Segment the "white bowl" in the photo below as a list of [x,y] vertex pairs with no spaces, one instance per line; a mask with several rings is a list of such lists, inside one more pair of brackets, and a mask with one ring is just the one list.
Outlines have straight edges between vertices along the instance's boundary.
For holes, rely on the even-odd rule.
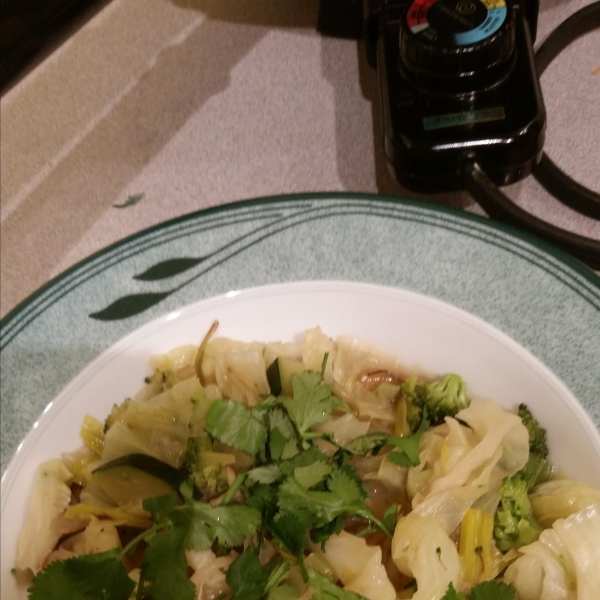
[[415,293],[372,285],[343,282],[305,282],[276,285],[237,292],[193,304],[155,320],[127,336],[92,362],[49,405],[23,441],[3,477],[1,497],[1,597],[7,599],[26,599],[26,592],[18,589],[9,572],[14,564],[18,535],[26,513],[28,496],[37,464],[81,445],[79,430],[84,416],[89,413],[103,420],[114,404],[135,393],[149,373],[148,357],[187,343],[199,343],[213,320],[220,320],[219,335],[248,341],[291,341],[318,324],[328,336],[350,335],[377,346],[401,359],[408,366],[415,366],[433,375],[455,372],[463,376],[472,395],[491,399],[511,410],[524,401],[547,430],[552,461],[574,477],[600,487],[600,435],[585,411],[563,383],[536,358],[510,338],[482,320],[450,305]]

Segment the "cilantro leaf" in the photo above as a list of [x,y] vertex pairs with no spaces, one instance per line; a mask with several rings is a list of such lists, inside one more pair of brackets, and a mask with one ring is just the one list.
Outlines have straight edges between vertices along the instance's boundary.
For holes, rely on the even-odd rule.
[[176,507],[177,501],[177,495],[174,491],[173,493],[165,496],[145,499],[142,504],[144,510],[150,513],[155,521],[159,520],[159,517],[165,517]]
[[277,511],[277,490],[275,487],[265,484],[259,483],[246,492],[246,497],[245,497],[247,505],[255,509],[260,512],[263,518],[263,521],[269,522]]
[[269,531],[278,545],[286,549],[297,557],[302,555],[308,544],[307,535],[306,537],[308,520],[300,515],[284,514],[266,524]]
[[292,423],[284,411],[280,408],[276,408],[269,413],[269,451],[273,460],[286,460],[295,456],[298,452],[298,448],[295,431]]
[[173,527],[187,530],[186,548],[199,551],[208,549],[214,541],[226,547],[232,547],[240,545],[246,539],[255,534],[261,523],[261,514],[254,508],[242,505],[220,506],[215,507],[201,502],[189,501],[183,506],[176,508],[170,515]]
[[348,502],[357,502],[366,499],[367,495],[363,487],[362,482],[351,467],[346,464],[344,464],[332,473],[327,482],[327,488],[341,498]]
[[207,416],[207,423],[206,430],[209,434],[223,443],[245,452],[253,456],[257,454],[260,449],[267,440],[267,430],[264,410],[259,408],[249,409],[241,402],[220,399],[213,402]]
[[279,468],[284,476],[288,476],[293,474],[296,468],[301,467],[311,466],[318,462],[329,463],[330,461],[329,457],[314,446],[311,447],[297,454],[297,455],[290,459],[281,463]]
[[267,527],[276,544],[292,553],[297,559],[299,567],[304,579],[306,579],[306,571],[304,565],[303,556],[304,550],[308,547],[307,532],[309,522],[306,516],[288,514],[284,514],[273,520],[267,522]]
[[388,435],[383,433],[376,432],[357,437],[342,448],[354,455],[366,456],[369,452],[375,453],[385,445]]
[[268,591],[267,600],[296,600],[299,596],[299,592],[298,588],[294,585],[289,584],[285,584],[272,589]]
[[310,533],[311,540],[315,543],[321,544],[324,552],[324,545],[331,535],[337,535],[342,531],[345,525],[345,520],[340,515],[332,521],[318,528],[313,528]]
[[226,580],[233,592],[230,600],[260,600],[265,593],[268,580],[267,576],[262,570],[258,556],[258,551],[255,545],[251,545],[237,558],[236,558],[229,568],[226,575]]
[[351,494],[347,500],[333,491],[312,491],[304,489],[295,478],[289,477],[279,487],[278,505],[281,512],[294,515],[315,527],[321,527],[339,516],[346,515],[353,515],[360,516],[369,520],[374,520],[374,516],[357,495],[357,490],[345,481],[334,479],[333,487],[337,491]]
[[232,590],[231,600],[259,600],[266,597],[272,600],[291,600],[299,595],[295,586],[277,586],[290,576],[290,564],[288,560],[274,564],[264,570],[261,566],[258,555],[258,548],[252,544],[232,563],[226,575],[226,580]]
[[387,530],[391,532],[394,532],[397,522],[398,505],[393,503],[385,512],[382,521]]
[[441,600],[466,600],[465,596],[461,593],[456,591],[452,582],[450,583],[447,590]]
[[28,591],[30,600],[63,600],[67,598],[71,600],[125,600],[130,596],[135,587],[135,583],[128,577],[126,568],[122,560],[120,551],[115,549],[106,552],[82,556],[61,561],[54,561],[35,577]]
[[313,425],[326,421],[331,415],[336,407],[344,406],[342,401],[333,396],[329,386],[322,384],[320,373],[312,371],[305,371],[301,376],[293,375],[292,380],[293,398],[285,397],[282,402],[291,420],[295,425],[300,435],[305,437],[308,431]]
[[388,459],[395,464],[401,467],[406,467],[415,466],[419,464],[419,460],[415,461],[408,453],[404,452],[392,452],[387,455]]
[[313,569],[308,569],[308,585],[319,591],[312,595],[311,600],[367,600],[362,596],[352,591],[345,590],[334,583]]
[[168,510],[172,505],[168,497],[147,500],[142,504],[146,510],[152,509],[154,518],[162,517],[160,527],[162,531],[149,540],[142,565],[142,574],[147,583],[143,594],[154,600],[195,600],[195,586],[188,577],[185,550],[191,549],[198,551],[209,549],[215,541],[223,547],[231,547],[239,545],[246,539],[255,534],[261,522],[261,515],[259,511],[249,506],[214,506],[193,500],[190,496],[191,490],[182,485],[182,494],[186,503]]
[[282,475],[279,467],[275,463],[254,468],[247,472],[247,476],[246,480],[249,484],[260,483],[269,485],[276,482],[281,479]]
[[325,479],[332,471],[332,467],[328,463],[316,461],[313,465],[296,467],[293,473],[294,477],[300,484],[303,488],[308,489],[316,485]]
[[386,440],[386,444],[391,444],[398,448],[403,452],[398,452],[394,451],[388,454],[387,458],[399,466],[415,466],[420,463],[419,450],[419,440],[429,427],[429,421],[426,411],[424,408],[420,426],[417,431],[410,437],[403,437],[389,436]]
[[516,600],[516,589],[511,585],[501,581],[485,581],[472,588],[471,593],[471,600]]
[[187,535],[186,529],[181,527],[171,527],[166,531],[156,536],[148,542],[141,568],[143,576],[146,581],[146,586],[143,592],[143,598],[149,597],[153,600],[195,600],[196,592],[195,586],[189,578],[187,572],[187,563],[185,555],[185,543]]

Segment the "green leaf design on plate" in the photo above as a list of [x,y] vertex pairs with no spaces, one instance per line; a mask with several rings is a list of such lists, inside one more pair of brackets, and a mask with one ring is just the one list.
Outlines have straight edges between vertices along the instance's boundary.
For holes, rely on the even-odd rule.
[[184,257],[186,258],[176,258],[163,261],[154,265],[139,275],[134,275],[133,279],[144,281],[155,281],[175,276],[192,268],[205,261],[208,257],[192,258]]
[[160,293],[146,293],[129,295],[118,299],[103,310],[89,314],[90,317],[98,320],[109,321],[122,319],[136,315],[148,309],[161,301],[173,292],[169,291]]
[[126,208],[132,206],[136,204],[145,197],[145,193],[142,192],[137,194],[129,195],[125,202],[118,204],[111,205],[116,208]]

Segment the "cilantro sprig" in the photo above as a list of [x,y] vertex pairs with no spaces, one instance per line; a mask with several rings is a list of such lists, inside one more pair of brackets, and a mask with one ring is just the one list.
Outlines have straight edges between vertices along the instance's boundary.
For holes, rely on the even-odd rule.
[[135,587],[134,581],[128,577],[126,568],[119,550],[115,549],[106,552],[93,554],[50,563],[42,572],[35,577],[31,586],[28,591],[30,600],[63,600],[67,598],[71,600],[124,600],[129,598]]
[[[470,600],[516,600],[516,591],[512,585],[501,581],[494,580],[492,581],[486,581],[479,584],[472,588],[469,596]],[[464,594],[456,591],[452,583],[450,583],[447,591],[441,600],[467,600]]]
[[[290,561],[277,562],[267,567],[261,566],[257,553],[265,535],[269,534],[275,544],[295,557],[305,580],[317,590],[313,600],[363,600],[361,596],[346,591],[304,566],[303,556],[310,540],[322,544],[343,529],[346,517],[359,517],[369,523],[363,534],[378,531],[391,535],[395,526],[397,506],[390,507],[380,522],[364,503],[367,496],[362,482],[346,461],[350,456],[374,454],[391,445],[387,458],[403,466],[419,464],[418,443],[428,424],[425,417],[418,431],[408,439],[378,433],[362,436],[344,447],[338,445],[329,433],[311,431],[314,425],[325,422],[337,411],[346,411],[347,407],[323,381],[323,368],[320,373],[308,371],[292,378],[293,396],[266,397],[257,407],[249,408],[242,403],[225,399],[213,401],[207,416],[206,432],[214,439],[254,457],[255,464],[250,470],[239,473],[216,507],[195,499],[193,483],[185,483],[178,494],[144,500],[143,507],[153,517],[153,524],[123,549],[52,563],[34,579],[30,592],[31,600],[128,600],[136,584],[128,577],[123,558],[141,542],[146,543],[137,598],[157,600],[194,600],[196,590],[187,573],[186,550],[202,551],[212,547],[233,548],[251,541],[244,552],[233,562],[226,576],[233,593],[231,600],[295,600],[298,591],[287,582]],[[330,457],[315,446],[316,439],[324,439],[338,446],[338,451]],[[243,504],[230,504],[242,497]],[[484,595],[473,600],[488,600]]]
[[258,558],[258,548],[252,544],[231,563],[225,579],[232,590],[231,600],[259,600],[276,595],[277,588],[282,587],[288,588],[293,587],[296,593],[295,586],[283,586],[279,585],[288,578],[290,573],[290,564],[289,560],[274,562],[263,569]]

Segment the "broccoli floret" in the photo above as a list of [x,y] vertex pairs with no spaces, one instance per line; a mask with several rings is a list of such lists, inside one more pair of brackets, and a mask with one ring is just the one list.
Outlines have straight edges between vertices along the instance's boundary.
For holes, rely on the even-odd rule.
[[194,479],[196,486],[202,493],[205,500],[221,495],[230,487],[225,474],[225,470],[221,464],[202,467],[195,475]]
[[199,438],[190,438],[188,441],[187,447],[182,460],[180,468],[185,475],[186,480],[187,479],[194,476],[194,473],[199,469],[199,455],[201,448],[201,446]]
[[536,486],[546,482],[550,479],[552,472],[552,466],[548,460],[535,453],[530,453],[529,459],[524,467],[515,476],[517,476],[525,482],[528,493]]
[[225,492],[229,486],[223,466],[220,464],[205,466],[200,466],[200,452],[206,449],[203,438],[190,438],[180,468],[184,474],[186,479],[192,478],[197,489],[201,493],[206,501]]
[[495,514],[494,527],[494,535],[497,547],[503,552],[536,541],[543,530],[542,526],[536,521],[528,495],[529,491],[534,487],[549,480],[552,472],[552,466],[547,459],[548,453],[546,438],[546,432],[532,414],[525,404],[520,404],[518,413],[528,431],[529,437],[530,454],[527,462],[521,470],[511,477],[504,480],[501,493],[501,499]]
[[461,410],[467,408],[470,404],[464,380],[460,376],[453,374],[445,374],[441,380],[429,383],[419,382],[415,376],[409,377],[402,386],[402,391],[407,404],[407,419],[411,430],[416,431],[421,423],[423,408],[427,408],[431,425],[437,425],[443,422],[446,416],[454,416]]
[[520,404],[518,410],[518,414],[527,429],[529,434],[530,452],[535,454],[544,459],[548,457],[548,450],[546,436],[546,430],[540,426],[539,422],[533,417],[531,412],[525,404]]
[[498,548],[505,553],[511,549],[532,543],[539,538],[543,528],[535,519],[530,501],[527,494],[527,482],[517,474],[505,479],[502,486],[500,502],[495,514],[494,523],[494,537]]
[[534,487],[549,480],[552,472],[552,467],[550,463],[547,459],[549,453],[546,440],[546,431],[540,425],[526,405],[521,404],[518,410],[518,414],[528,431],[529,437],[529,445],[530,453],[528,461],[522,470],[515,475],[526,482],[528,492]]

